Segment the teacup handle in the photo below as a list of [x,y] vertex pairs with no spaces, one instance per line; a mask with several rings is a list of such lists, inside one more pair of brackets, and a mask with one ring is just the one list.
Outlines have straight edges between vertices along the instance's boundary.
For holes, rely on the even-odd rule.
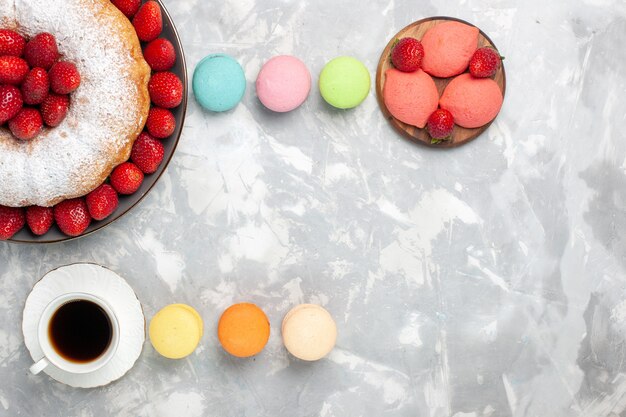
[[43,370],[49,365],[49,361],[44,357],[32,365],[29,369],[31,373],[35,375],[40,373]]

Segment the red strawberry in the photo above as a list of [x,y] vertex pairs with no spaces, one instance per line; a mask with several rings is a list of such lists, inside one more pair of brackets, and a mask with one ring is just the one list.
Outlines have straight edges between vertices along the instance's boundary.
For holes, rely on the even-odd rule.
[[125,162],[116,167],[111,174],[110,179],[111,184],[118,193],[126,195],[131,194],[137,191],[143,182],[144,176],[143,172],[134,164],[130,162]]
[[20,91],[17,87],[9,85],[0,85],[0,125],[4,124],[18,113],[22,107],[23,103],[22,95]]
[[53,65],[49,72],[50,83],[50,87],[53,92],[57,94],[69,94],[76,90],[80,84],[80,75],[76,67],[73,63],[61,61]]
[[17,85],[21,84],[29,71],[29,67],[27,62],[21,58],[14,56],[7,56],[0,56],[0,84],[10,84]]
[[150,0],[143,4],[132,20],[133,25],[137,33],[139,39],[144,42],[149,42],[155,39],[160,35],[163,26],[162,19],[161,10],[157,2]]
[[146,123],[146,127],[148,131],[153,137],[161,139],[168,137],[174,132],[176,125],[176,121],[174,116],[170,110],[157,107],[152,107],[149,112]]
[[144,174],[152,174],[157,170],[163,159],[164,155],[164,148],[160,141],[152,137],[147,132],[142,132],[134,143],[131,153],[131,159]]
[[167,108],[173,108],[179,105],[182,101],[183,87],[181,80],[173,72],[158,72],[153,74],[148,85],[149,92],[152,102],[157,106]]
[[472,76],[479,78],[486,78],[494,75],[499,67],[502,59],[503,59],[496,50],[490,47],[483,47],[476,50],[470,60],[469,67],[469,71]]
[[58,60],[59,56],[56,40],[53,35],[46,33],[39,33],[26,44],[24,52],[24,56],[26,60],[31,67],[40,67],[47,70],[51,68],[54,63]]
[[438,109],[430,115],[428,119],[426,128],[432,139],[431,143],[435,144],[448,139],[452,132],[454,127],[454,120],[452,114],[448,110],[442,109]]
[[47,96],[49,91],[49,80],[48,73],[42,68],[33,68],[26,76],[21,88],[24,103],[30,105],[37,105],[42,103]]
[[174,47],[170,41],[166,39],[160,38],[152,41],[144,48],[143,54],[146,61],[153,71],[165,71],[169,70],[174,66],[176,59],[176,53]]
[[65,118],[69,108],[69,97],[66,95],[59,95],[51,93],[43,100],[40,108],[44,122],[47,126],[54,127],[58,126],[63,120]]
[[9,55],[18,57],[22,56],[26,42],[24,38],[21,35],[14,31],[6,29],[0,29],[0,55]]
[[421,67],[421,63],[424,56],[424,49],[422,44],[418,39],[407,37],[399,40],[392,49],[391,60],[394,66],[399,70],[405,72],[412,72],[416,71]]
[[0,240],[8,240],[20,230],[21,230],[25,223],[25,219],[24,210],[21,208],[8,207],[0,205]]
[[77,198],[73,199],[65,200],[54,206],[54,218],[60,230],[65,234],[69,236],[77,236],[83,233],[87,228],[91,222],[91,218],[85,200],[82,198]]
[[54,211],[52,207],[31,206],[26,209],[26,221],[32,233],[39,236],[45,234],[51,227],[54,221]]
[[130,19],[137,13],[141,4],[141,0],[110,0],[124,15]]
[[111,185],[107,184],[102,184],[86,196],[86,202],[89,213],[94,220],[102,220],[112,214],[117,209],[119,201],[117,193]]
[[38,110],[33,108],[23,107],[16,116],[9,121],[8,125],[13,135],[19,139],[26,141],[30,140],[37,136],[43,127],[43,122],[42,117]]

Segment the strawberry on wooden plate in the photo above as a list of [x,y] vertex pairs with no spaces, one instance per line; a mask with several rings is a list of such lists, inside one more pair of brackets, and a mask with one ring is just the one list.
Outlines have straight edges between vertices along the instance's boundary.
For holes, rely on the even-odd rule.
[[488,47],[482,47],[475,51],[469,63],[469,71],[472,76],[479,78],[486,78],[491,77],[495,74],[499,67],[503,58],[494,48]]
[[400,39],[392,49],[391,58],[393,65],[399,70],[405,72],[414,72],[421,68],[422,60],[424,56],[424,48],[419,40],[411,37],[407,37]]
[[431,138],[431,143],[436,144],[449,139],[454,128],[454,119],[452,114],[447,109],[438,109],[429,116],[427,123],[426,128]]

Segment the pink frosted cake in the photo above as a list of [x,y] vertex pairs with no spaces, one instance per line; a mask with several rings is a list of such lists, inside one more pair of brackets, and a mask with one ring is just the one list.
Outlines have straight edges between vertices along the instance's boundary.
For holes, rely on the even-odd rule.
[[429,29],[424,35],[421,41],[424,48],[425,54],[422,63],[423,70],[433,76],[443,78],[451,77],[459,74],[465,71],[473,54],[477,50],[479,29],[473,26],[455,21],[448,21],[437,25]]
[[386,78],[383,91],[383,96],[385,104],[390,113],[397,119],[405,123],[422,128],[425,126],[428,118],[437,108],[439,97],[436,86],[432,78],[422,70],[411,72],[402,72],[393,68],[386,71],[385,76]]
[[457,125],[467,128],[476,128],[484,125],[490,122],[496,117],[499,112],[503,102],[503,95],[497,83],[493,80],[489,78],[474,78],[468,72],[453,79],[446,88],[440,100],[440,107],[446,109],[451,112]]

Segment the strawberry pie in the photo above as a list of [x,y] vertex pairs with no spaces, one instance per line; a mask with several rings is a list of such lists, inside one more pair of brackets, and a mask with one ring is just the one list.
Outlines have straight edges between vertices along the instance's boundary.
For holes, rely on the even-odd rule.
[[[65,235],[76,236],[83,234],[92,222],[102,220],[116,212],[119,197],[140,191],[144,177],[157,171],[164,157],[164,147],[162,142],[175,132],[176,120],[171,110],[183,102],[184,87],[180,78],[171,71],[177,60],[175,48],[169,40],[162,38],[163,21],[161,6],[154,0],[0,0],[0,240],[9,239],[26,225],[34,235],[43,235],[55,224]],[[145,51],[139,41],[145,42]]]
[[[46,70],[51,78],[57,72],[67,71],[66,65],[75,65],[80,75],[80,86],[68,97],[64,95],[70,92],[66,86],[51,84],[50,99],[60,101],[57,97],[65,97],[69,100],[67,113],[58,126],[47,126],[36,136],[28,141],[20,140],[8,129],[0,129],[0,205],[17,207],[30,205],[51,206],[63,200],[83,196],[103,183],[114,167],[128,159],[133,143],[144,127],[150,104],[148,89],[150,69],[145,60],[135,31],[129,20],[108,0],[3,0],[0,9],[2,29],[14,30],[27,40],[24,56],[36,68]],[[29,47],[42,33],[57,39],[58,55],[53,55],[44,48],[39,51]],[[14,91],[16,87],[7,85],[0,87]],[[54,40],[44,40],[40,43],[52,43]],[[59,103],[47,103],[58,108]],[[4,94],[3,101],[12,95]]]

